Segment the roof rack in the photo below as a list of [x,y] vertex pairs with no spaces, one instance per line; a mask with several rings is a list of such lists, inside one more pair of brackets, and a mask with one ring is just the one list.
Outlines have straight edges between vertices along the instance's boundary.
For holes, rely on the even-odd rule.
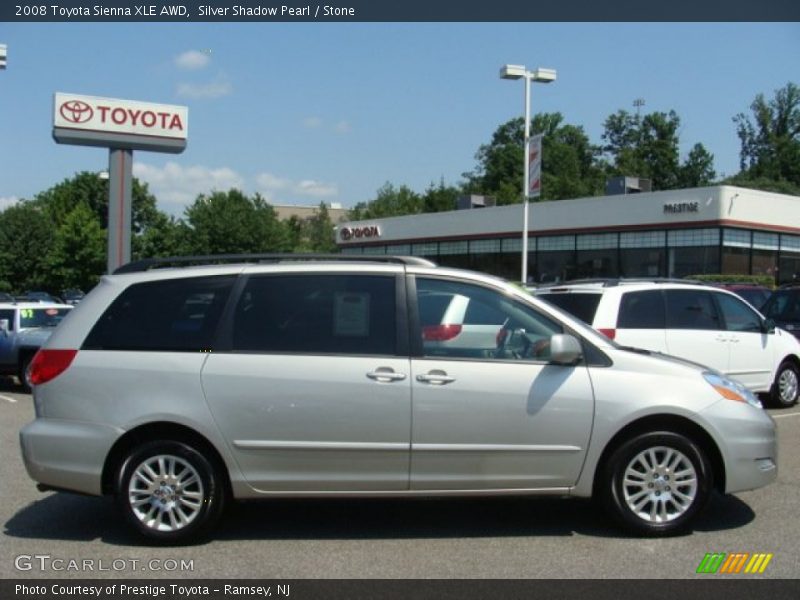
[[577,285],[602,284],[602,287],[612,287],[632,283],[675,283],[691,285],[708,285],[701,281],[689,279],[669,278],[654,277],[646,278],[592,278],[569,280],[537,284],[537,288],[548,288]]
[[270,253],[266,254],[230,254],[191,256],[176,256],[170,257],[148,258],[128,263],[116,269],[113,274],[121,274],[142,272],[157,268],[170,267],[208,265],[238,263],[270,263],[312,261],[363,262],[387,263],[422,266],[437,266],[434,262],[420,257],[383,255],[324,254],[306,253]]

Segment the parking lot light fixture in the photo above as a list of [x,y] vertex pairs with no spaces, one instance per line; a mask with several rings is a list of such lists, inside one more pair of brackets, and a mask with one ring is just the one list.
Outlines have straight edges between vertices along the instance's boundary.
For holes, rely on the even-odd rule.
[[528,222],[529,176],[528,148],[530,137],[530,82],[550,83],[556,80],[557,74],[556,69],[538,68],[532,71],[528,71],[525,66],[506,64],[500,69],[500,75],[502,79],[512,80],[525,79],[525,88],[523,160],[524,164],[523,191],[523,219],[521,283],[526,286],[528,274],[528,234],[529,226]]

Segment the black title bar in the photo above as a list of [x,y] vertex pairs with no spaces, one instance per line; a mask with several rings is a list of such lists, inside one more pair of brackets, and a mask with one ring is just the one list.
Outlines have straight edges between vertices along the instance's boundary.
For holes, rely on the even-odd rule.
[[675,0],[652,2],[637,0],[560,0],[556,2],[549,0],[329,0],[329,4],[307,4],[300,0],[290,3],[244,0],[238,2],[223,0],[160,2],[113,0],[13,0],[0,3],[0,21],[37,22],[236,22],[535,22],[554,21],[569,22],[586,21],[603,22],[672,21],[695,22],[747,22],[800,21],[800,2],[793,0]]

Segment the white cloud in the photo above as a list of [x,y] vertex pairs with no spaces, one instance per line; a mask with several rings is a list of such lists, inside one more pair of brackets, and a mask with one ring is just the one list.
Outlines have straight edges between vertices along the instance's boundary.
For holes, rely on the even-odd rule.
[[16,196],[10,196],[4,197],[0,196],[0,211],[1,211],[17,203],[20,199]]
[[210,63],[210,51],[203,52],[195,50],[190,50],[179,55],[174,59],[174,63],[178,68],[186,70],[197,70],[205,68]]
[[178,97],[193,99],[212,99],[230,95],[233,91],[232,85],[226,81],[216,81],[204,84],[184,83],[179,83],[176,92]]
[[334,184],[324,183],[311,180],[304,180],[299,182],[294,186],[294,190],[298,195],[314,197],[326,197],[338,195],[338,187]]
[[321,118],[315,116],[306,117],[303,121],[303,126],[310,129],[315,129],[321,127],[323,122]]
[[334,132],[342,134],[348,133],[352,130],[350,123],[344,120],[340,120],[334,127]]
[[245,180],[238,173],[229,167],[211,168],[203,166],[191,166],[185,167],[171,161],[160,167],[135,161],[133,168],[133,175],[148,183],[150,190],[159,201],[161,209],[176,216],[181,216],[185,207],[193,203],[197,196],[201,194],[208,194],[214,191],[227,191],[232,188],[245,189]]
[[275,201],[276,192],[281,192],[281,196],[300,196],[317,198],[335,196],[338,194],[338,188],[335,184],[319,182],[314,180],[307,180],[293,181],[285,178],[281,178],[269,173],[266,172],[258,174],[255,179],[258,187],[258,191],[269,201]]

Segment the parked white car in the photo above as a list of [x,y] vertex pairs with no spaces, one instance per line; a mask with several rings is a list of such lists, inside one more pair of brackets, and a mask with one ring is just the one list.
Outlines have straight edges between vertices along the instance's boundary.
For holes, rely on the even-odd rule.
[[741,382],[754,392],[768,394],[773,404],[780,407],[790,406],[797,402],[800,377],[800,344],[794,336],[779,328],[736,294],[716,287],[672,281],[646,281],[609,279],[568,282],[534,289],[533,294],[578,317],[621,345],[642,348],[684,358],[713,368]]

